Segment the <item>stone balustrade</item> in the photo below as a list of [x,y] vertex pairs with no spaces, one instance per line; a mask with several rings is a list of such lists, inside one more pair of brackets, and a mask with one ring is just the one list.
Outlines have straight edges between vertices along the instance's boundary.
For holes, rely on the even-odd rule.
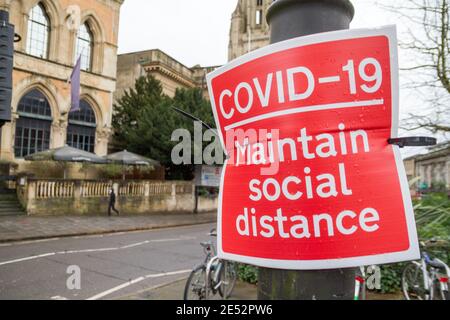
[[114,185],[110,182],[105,182],[87,181],[83,181],[81,184],[81,197],[107,197],[109,194],[109,192],[113,186]]
[[[83,215],[105,215],[108,209],[109,193],[112,187],[117,195],[116,206],[123,214],[141,214],[171,212],[193,212],[195,204],[194,186],[191,182],[175,181],[105,181],[73,180],[50,180],[22,179],[18,184],[17,192],[19,200],[29,215],[64,215],[68,214]],[[209,207],[214,206],[216,202],[205,201],[206,206],[203,211],[216,209]]]
[[74,182],[56,181],[37,181],[35,184],[35,193],[34,197],[38,199],[53,198],[68,198],[74,196],[74,192],[75,186]]

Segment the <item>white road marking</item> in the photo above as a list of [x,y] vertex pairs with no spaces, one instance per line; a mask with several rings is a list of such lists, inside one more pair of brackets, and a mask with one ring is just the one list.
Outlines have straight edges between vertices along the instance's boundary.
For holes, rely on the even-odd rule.
[[187,269],[189,270],[183,270],[171,272],[156,274],[152,274],[140,277],[127,282],[113,288],[100,293],[94,296],[87,299],[88,300],[97,300],[123,289],[127,287],[148,279],[154,278],[158,278],[176,275],[187,273],[189,273],[193,270]]
[[49,239],[33,240],[24,241],[14,242],[2,243],[1,242],[0,247],[8,247],[20,245],[33,244],[47,242],[53,241],[60,240],[60,238],[47,238]]
[[123,250],[140,246],[152,243],[170,242],[190,240],[195,240],[195,237],[182,237],[180,238],[165,239],[153,240],[149,240],[119,247],[104,248],[94,249],[74,250],[70,251],[63,251],[48,253],[22,258],[1,262],[0,261],[0,266],[6,265],[32,260],[38,259],[46,257],[58,255],[77,254],[84,253],[103,252],[112,251]]
[[17,259],[4,262],[2,262],[1,261],[0,266],[8,264],[14,264],[12,263],[22,262],[26,261],[31,260],[42,258],[56,255],[56,253],[48,253],[44,254],[33,256],[22,258]]
[[61,296],[55,296],[50,298],[52,299],[50,300],[70,300],[66,298]]

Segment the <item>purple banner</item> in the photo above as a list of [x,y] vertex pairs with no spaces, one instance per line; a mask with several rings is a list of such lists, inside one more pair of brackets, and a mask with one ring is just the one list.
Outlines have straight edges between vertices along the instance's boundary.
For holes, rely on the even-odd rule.
[[81,55],[78,59],[70,78],[71,84],[71,105],[70,112],[75,112],[79,110],[80,108],[80,87],[81,59]]

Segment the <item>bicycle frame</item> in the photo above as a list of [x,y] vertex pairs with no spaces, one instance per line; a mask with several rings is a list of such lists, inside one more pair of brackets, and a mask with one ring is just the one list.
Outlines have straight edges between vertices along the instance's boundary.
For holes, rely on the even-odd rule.
[[[355,279],[355,292],[354,299],[355,301],[360,300],[364,300],[366,299],[365,294],[366,279],[365,271],[365,267],[362,266],[361,268],[360,266],[361,276],[356,276]],[[362,293],[360,297],[360,295],[361,291]]]
[[444,294],[444,300],[447,294],[448,295],[449,288],[448,285],[448,281],[450,277],[450,269],[442,260],[435,258],[434,261],[442,265],[443,268],[445,268],[446,277],[442,277],[440,272],[438,271],[441,270],[433,267],[432,266],[433,276],[431,280],[433,284],[434,281],[437,281],[439,284],[441,292],[442,293]]
[[433,297],[433,293],[431,288],[432,284],[432,280],[433,281],[429,275],[428,268],[427,268],[429,257],[424,253],[420,263],[417,263],[422,270],[424,281],[424,287],[426,291],[428,294],[428,299],[432,299]]
[[[195,269],[196,270],[200,268],[205,271],[204,274],[205,279],[204,284],[204,299],[209,300],[212,291],[212,295],[214,295],[219,291],[220,295],[225,299],[226,294],[220,291],[223,284],[227,285],[227,281],[221,278],[222,270],[224,267],[227,272],[227,266],[226,262],[218,258],[215,246],[213,242],[202,242],[201,245],[204,249],[205,257],[203,264]],[[214,237],[213,231],[211,231],[209,235]],[[185,287],[188,288],[188,283]],[[185,296],[186,294],[186,289],[185,290]],[[234,287],[234,281],[233,284]]]
[[207,264],[206,266],[205,279],[205,287],[206,285],[205,292],[205,300],[208,300],[209,296],[210,288],[210,280],[209,282],[212,267],[215,262],[220,260],[219,259],[216,255],[215,257],[211,258]]

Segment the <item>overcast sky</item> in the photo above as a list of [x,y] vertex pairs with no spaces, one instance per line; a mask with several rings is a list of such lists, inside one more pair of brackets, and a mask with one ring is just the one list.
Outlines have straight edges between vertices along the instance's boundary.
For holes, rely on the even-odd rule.
[[[231,15],[237,4],[238,0],[126,0],[122,6],[119,37],[119,53],[124,53],[159,48],[187,66],[193,66],[197,64],[204,66],[225,64],[227,59],[229,32]],[[395,23],[394,19],[389,20],[389,16],[374,5],[374,1],[362,0],[354,0],[356,15],[351,28],[370,27]]]

